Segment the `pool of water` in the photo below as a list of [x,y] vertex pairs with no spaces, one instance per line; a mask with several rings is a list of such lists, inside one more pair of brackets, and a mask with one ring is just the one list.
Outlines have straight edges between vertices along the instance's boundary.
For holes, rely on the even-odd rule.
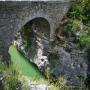
[[11,59],[15,68],[22,74],[30,77],[34,79],[38,79],[37,80],[44,78],[43,77],[39,70],[34,64],[29,62],[29,60],[22,55],[16,48],[16,47],[12,45],[11,47],[10,45],[9,52],[9,53],[11,57]]

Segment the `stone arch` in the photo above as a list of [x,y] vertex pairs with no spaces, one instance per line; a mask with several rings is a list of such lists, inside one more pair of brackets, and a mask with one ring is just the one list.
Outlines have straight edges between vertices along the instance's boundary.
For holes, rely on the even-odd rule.
[[[36,32],[40,35],[41,34],[42,35],[43,33],[48,40],[50,39],[50,24],[47,19],[46,19],[42,17],[37,17],[35,18],[34,18],[29,21],[23,26],[22,25],[21,29],[28,26],[31,28],[29,29],[33,29],[33,32]],[[34,30],[35,30],[36,31],[34,31]],[[42,36],[41,35],[41,37],[42,37]]]
[[[38,52],[40,51],[40,54],[42,58],[43,56],[44,55],[48,52],[44,52],[45,50],[49,50],[46,48],[49,48],[50,36],[50,25],[49,23],[45,18],[41,17],[37,17],[33,19],[28,22],[22,27],[20,27],[22,28],[18,31],[21,32],[16,35],[16,39],[14,43],[16,42],[16,44],[20,51],[26,55],[26,57],[35,61],[38,61],[34,58],[37,58],[34,56],[38,56]],[[27,43],[22,42],[24,41]],[[46,56],[43,57],[46,58]],[[22,43],[17,43],[20,42]],[[22,48],[23,46],[23,50]],[[27,55],[26,53],[27,51]]]
[[[18,20],[15,22],[19,24],[15,26],[17,26],[16,32],[17,31],[18,31],[24,26],[31,21],[37,19],[37,18],[41,18],[48,22],[50,26],[50,41],[53,37],[55,24],[53,22],[52,18],[50,17],[51,16],[47,14],[49,13],[45,14],[44,13],[43,11],[39,11],[41,12],[31,13],[29,11],[27,16],[22,16],[22,14],[20,14],[21,17],[19,21]],[[24,13],[24,12],[23,11],[23,13]]]
[[[54,3],[48,2],[24,2],[20,3],[16,2],[16,3],[14,2],[10,3],[12,2],[6,3],[8,2],[2,3],[4,2],[0,3],[1,13],[1,21],[0,26],[1,24],[0,33],[0,49],[1,53],[5,59],[3,59],[8,61],[10,59],[8,54],[8,49],[11,44],[12,40],[13,42],[14,37],[19,30],[28,22],[37,17],[42,17],[44,18],[49,22],[50,26],[50,41],[54,39],[54,34],[56,27],[57,29],[58,24],[61,20],[63,16],[67,11],[69,9],[70,3],[71,2],[52,2]],[[2,6],[4,5],[5,7]],[[3,47],[5,48],[2,48]]]

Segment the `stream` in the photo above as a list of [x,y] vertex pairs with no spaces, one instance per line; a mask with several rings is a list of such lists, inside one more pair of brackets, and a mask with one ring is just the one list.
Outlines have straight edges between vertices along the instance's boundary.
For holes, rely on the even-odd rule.
[[14,45],[11,45],[9,49],[9,53],[11,57],[11,59],[16,70],[17,70],[22,74],[37,80],[44,78],[43,77],[39,70],[33,63],[27,61],[30,61],[26,59],[28,58],[26,58],[18,51]]

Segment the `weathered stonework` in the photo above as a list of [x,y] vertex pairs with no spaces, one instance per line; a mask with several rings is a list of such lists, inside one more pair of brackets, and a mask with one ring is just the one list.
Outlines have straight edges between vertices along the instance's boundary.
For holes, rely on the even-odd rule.
[[[59,24],[63,17],[67,12],[71,3],[70,4],[70,0],[62,0],[60,1],[56,1],[52,2],[48,1],[44,2],[45,1],[37,2],[0,2],[0,52],[3,56],[5,62],[8,63],[9,59],[10,59],[8,53],[9,46],[10,46],[15,37],[15,36],[20,29],[29,22],[37,18],[41,18],[45,19],[50,27],[48,34],[50,38],[48,38],[48,41],[52,41],[54,37],[54,33],[56,29],[57,27],[58,29]],[[79,51],[77,55],[77,52],[76,52],[72,54],[68,53],[64,50],[61,48],[56,48],[51,51],[55,51],[59,53],[60,58],[56,61],[49,61],[49,65],[51,65],[51,70],[54,75],[55,76],[64,75],[71,85],[79,85],[83,82],[78,79],[84,78],[82,79],[86,79],[87,75],[87,69],[86,58],[85,58],[83,53],[82,52],[79,56]],[[44,52],[46,52],[45,50],[49,51],[48,46],[49,48],[49,44],[47,47],[46,44],[47,42],[44,40],[42,40],[43,44],[39,43],[41,39],[42,38],[38,38],[38,40],[36,40],[38,47],[40,44],[40,48],[37,48],[41,50],[43,48],[44,50]],[[34,55],[32,58],[32,60],[36,60],[31,62],[34,62],[39,68],[39,64],[41,66],[44,64],[41,61],[39,62],[39,59],[41,60],[41,58],[38,58],[37,61],[36,59],[33,59]],[[32,56],[28,55],[24,50],[24,48],[19,45],[20,47],[18,48],[22,50],[25,55],[29,58]],[[44,56],[42,55],[43,58],[47,59],[47,54]],[[22,41],[19,42],[20,45]],[[44,31],[44,33],[48,33],[46,32]],[[33,44],[32,48],[34,46]],[[20,40],[22,39],[18,39]],[[43,47],[41,46],[43,45]]]
[[54,39],[53,38],[53,35],[55,31],[56,28],[58,27],[61,20],[67,11],[70,5],[70,1],[64,2],[66,1],[62,1],[50,2],[51,1],[43,2],[45,1],[37,2],[31,2],[27,1],[29,2],[0,2],[0,51],[2,54],[5,60],[8,62],[8,49],[11,43],[14,38],[15,35],[21,28],[22,27],[28,22],[33,19],[38,17],[42,17],[46,19],[49,22],[50,26],[50,40]]

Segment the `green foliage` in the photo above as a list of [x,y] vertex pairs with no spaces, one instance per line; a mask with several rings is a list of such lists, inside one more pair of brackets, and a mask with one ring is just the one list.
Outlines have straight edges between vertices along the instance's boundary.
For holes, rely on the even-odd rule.
[[[63,88],[66,88],[66,85],[67,82],[65,78],[61,76],[56,79],[55,81],[52,79],[50,78],[52,77],[50,67],[47,67],[45,70],[44,74],[50,84],[51,87],[50,90],[63,90]],[[68,89],[64,89],[66,90]]]
[[81,1],[75,4],[75,2],[70,9],[68,13],[67,17],[69,21],[68,20],[67,26],[70,26],[66,28],[68,29],[74,33],[74,34],[78,32],[80,32],[80,35],[79,36],[75,35],[75,38],[78,38],[77,46],[78,44],[80,49],[80,47],[84,47],[89,44],[90,44],[90,5],[89,0],[79,0]]
[[4,90],[15,90],[17,82],[18,82],[18,77],[17,73],[14,69],[13,66],[9,65],[11,66],[8,66],[3,63],[1,57],[0,60],[0,74],[2,74],[4,78],[4,81],[1,82],[4,82],[3,85]]
[[25,85],[23,87],[22,85],[22,90],[31,90],[29,86]]
[[84,28],[84,32],[83,30],[81,37],[80,38],[80,44],[84,46],[89,45],[90,43],[90,27],[85,26]]
[[9,90],[15,90],[17,82],[18,82],[17,76],[15,75],[8,75],[6,78],[7,83]]
[[[75,27],[78,27],[79,23],[80,22],[81,22],[87,25],[88,24],[90,24],[90,5],[89,0],[81,0],[79,3],[73,4],[69,11],[68,16],[70,20],[71,18],[72,24],[77,24],[76,25]],[[73,23],[73,22],[74,22],[75,23]]]
[[[75,3],[73,3],[69,11],[65,17],[65,19],[64,17],[61,23],[61,26],[59,27],[60,29],[58,30],[59,32],[58,31],[56,35],[55,36],[55,40],[52,42],[52,46],[56,46],[57,45],[63,47],[64,47],[66,43],[65,42],[71,38],[71,39],[74,38],[71,42],[70,40],[70,42],[75,44],[75,48],[77,49],[81,49],[85,47],[86,45],[90,44],[90,4],[89,0],[79,0],[79,2]],[[60,28],[60,27],[64,27],[62,28]],[[61,31],[60,35],[59,33]],[[68,22],[65,22],[66,21]]]
[[50,54],[49,52],[48,59],[49,60],[58,60],[59,58],[59,54],[56,52],[51,52]]
[[[80,2],[72,5],[72,7],[70,8],[69,15],[68,15],[70,18],[72,18],[72,19],[78,19],[78,20],[82,20],[87,18],[87,16],[84,15],[87,13],[88,16],[89,12],[86,12],[86,10],[88,11],[89,10],[89,6],[90,4],[89,4],[89,0],[80,0]],[[86,12],[86,13],[85,13]]]
[[66,82],[67,84],[67,81],[64,77],[60,76],[55,83],[53,82],[50,84],[52,85],[50,89],[51,90],[69,90],[71,88],[67,87]]
[[51,72],[50,71],[50,67],[47,67],[44,72],[45,77],[49,80],[47,81],[50,81]]
[[61,76],[57,79],[56,86],[57,86],[61,89],[65,87],[66,87],[67,80],[63,77]]
[[64,38],[62,37],[58,37],[56,36],[54,41],[51,42],[51,46],[54,47],[57,45],[61,44],[59,43],[63,44],[64,42]]
[[0,74],[1,74],[5,71],[6,67],[5,68],[4,63],[2,63],[1,57],[0,59]]
[[76,19],[75,18],[72,22],[72,29],[70,29],[74,32],[75,32],[79,29],[80,21]]

